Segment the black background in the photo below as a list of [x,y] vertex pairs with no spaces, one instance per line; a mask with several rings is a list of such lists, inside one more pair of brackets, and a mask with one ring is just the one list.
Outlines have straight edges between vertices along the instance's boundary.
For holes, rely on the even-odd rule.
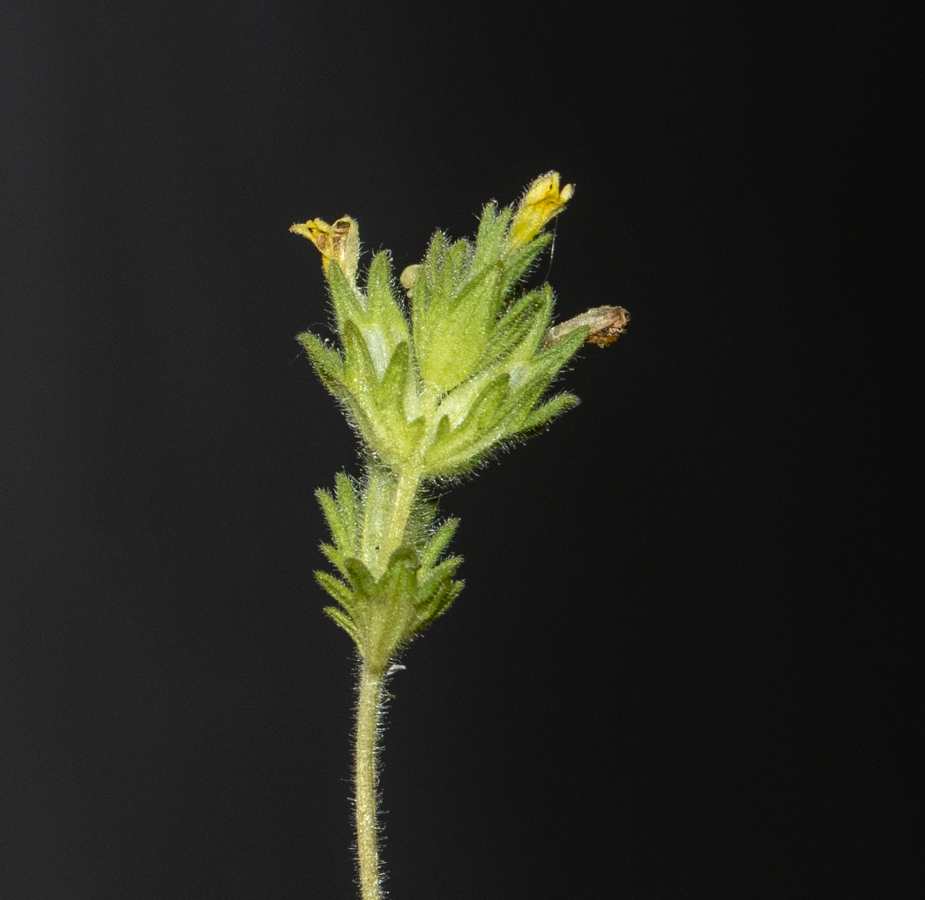
[[325,600],[312,578],[325,528],[312,491],[359,467],[353,437],[292,338],[327,326],[326,298],[316,249],[286,231],[292,222],[354,214],[367,250],[391,247],[398,270],[418,260],[434,228],[470,235],[484,201],[513,202],[532,178],[554,167],[578,187],[539,275],[555,285],[562,318],[603,303],[623,304],[633,316],[629,334],[608,350],[587,347],[564,381],[584,402],[549,431],[446,494],[442,509],[459,517],[466,589],[454,609],[404,655],[407,669],[392,680],[383,774],[388,884],[394,898],[892,896],[908,848],[894,811],[909,786],[883,778],[897,763],[905,733],[887,703],[904,671],[894,664],[909,617],[910,500],[886,486],[880,441],[904,384],[882,355],[876,300],[887,261],[870,251],[885,174],[872,147],[908,138],[882,104],[877,42],[905,28],[841,11],[819,20],[753,4],[618,3],[605,13],[572,3],[560,7],[227,1],[189,4],[4,4],[2,29],[2,478],[0,534],[0,897],[30,899],[354,897],[349,792],[353,663],[348,639],[320,614]]

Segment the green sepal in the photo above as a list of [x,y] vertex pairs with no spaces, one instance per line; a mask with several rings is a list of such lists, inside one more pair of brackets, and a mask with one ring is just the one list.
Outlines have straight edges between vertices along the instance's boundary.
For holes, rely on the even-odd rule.
[[329,265],[327,272],[329,290],[336,317],[338,332],[343,335],[347,322],[363,322],[366,313],[361,296],[356,288],[352,286],[339,265]]
[[460,239],[449,246],[440,259],[433,259],[432,264],[434,274],[433,295],[427,307],[427,311],[430,317],[434,318],[452,306],[453,300],[462,284],[466,260],[470,250],[468,242],[464,239]]
[[383,436],[382,441],[386,449],[382,454],[383,458],[395,465],[400,465],[421,443],[426,423],[422,416],[409,423],[406,408],[407,389],[412,376],[409,342],[405,341],[397,346],[381,381],[373,391],[378,429]]
[[[433,234],[425,256],[422,269],[418,274],[424,276],[423,280],[417,279],[414,286],[415,290],[413,296],[427,301],[434,291],[439,277],[440,267],[445,255],[447,243],[446,235],[442,231],[438,231]],[[421,303],[421,311],[426,312],[428,303]],[[424,293],[418,294],[418,288]]]
[[392,407],[397,414],[404,418],[404,399],[411,366],[411,353],[408,341],[404,341],[396,347],[381,380],[375,391],[377,403],[382,407]]
[[364,392],[375,387],[378,383],[375,364],[365,339],[357,325],[352,321],[348,321],[342,330],[345,352],[345,376],[347,384],[351,392],[358,401],[362,403]]
[[463,240],[451,246],[439,263],[427,261],[428,279],[433,272],[434,286],[431,294],[429,287],[421,286],[421,277],[415,281],[413,317],[415,349],[421,377],[441,391],[447,391],[468,377],[480,357],[497,311],[496,288],[500,274],[500,266],[492,266],[467,281],[469,271],[465,264],[472,248]]
[[473,262],[473,270],[477,271],[497,261],[500,257],[503,250],[508,226],[512,213],[512,209],[507,207],[498,212],[497,203],[491,202],[484,207],[477,235],[475,256]]
[[407,321],[396,300],[392,287],[392,277],[389,252],[383,251],[375,255],[367,276],[367,310],[370,321],[379,325],[389,344],[393,345],[410,339]]
[[[326,381],[322,374],[322,380],[334,396],[341,401],[346,416],[373,451],[382,451],[381,438],[375,426],[374,416],[375,410],[370,408],[368,390],[370,383],[376,385],[375,367],[364,339],[356,325],[351,321],[344,326],[343,338],[345,355],[341,371],[337,373],[337,380]],[[322,361],[334,364],[333,356],[340,360],[340,355],[327,348],[313,335],[304,336],[315,339],[302,343],[310,357],[319,347],[327,353]]]
[[504,359],[506,355],[515,351],[518,359],[528,359],[533,356],[546,329],[551,315],[552,303],[551,293],[548,288],[528,293],[513,304],[496,325],[484,350],[481,365],[490,365]]
[[471,280],[439,318],[429,322],[427,350],[418,349],[418,357],[422,377],[442,391],[449,391],[473,373],[488,341],[498,311],[499,297],[497,286],[501,273],[501,265],[492,265]]
[[585,343],[589,330],[586,326],[571,332],[550,347],[533,356],[530,362],[531,377],[541,374],[547,378],[547,382],[553,379]]
[[520,248],[504,259],[504,275],[500,284],[500,289],[505,295],[517,285],[537,258],[546,248],[552,240],[552,235],[548,233],[540,236]]

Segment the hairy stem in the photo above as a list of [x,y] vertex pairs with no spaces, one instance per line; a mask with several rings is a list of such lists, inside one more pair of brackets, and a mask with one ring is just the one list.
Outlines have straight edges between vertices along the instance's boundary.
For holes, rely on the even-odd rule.
[[391,515],[386,524],[382,538],[381,551],[381,558],[386,564],[392,553],[402,544],[409,517],[412,511],[420,483],[420,479],[416,473],[403,473],[399,476],[395,489],[394,498],[391,509]]
[[364,562],[377,578],[384,571],[393,552],[402,545],[409,519],[413,511],[421,481],[416,469],[399,474],[378,466],[372,466],[369,471],[364,503],[365,511],[363,529],[362,553]]
[[357,712],[355,773],[356,791],[355,806],[359,871],[362,900],[381,900],[380,869],[379,864],[377,808],[377,740],[383,693],[384,672],[372,670],[364,660],[361,664]]
[[[378,654],[371,651],[371,655],[361,661],[357,710],[355,774],[355,803],[358,859],[362,900],[381,900],[380,865],[378,846],[377,789],[377,747],[385,672],[389,664],[388,658],[377,658]],[[420,486],[420,477],[416,472],[399,474],[378,467],[371,467],[366,488],[362,551],[367,564],[377,577],[383,572],[393,552],[402,545]],[[385,650],[384,657],[393,651]]]

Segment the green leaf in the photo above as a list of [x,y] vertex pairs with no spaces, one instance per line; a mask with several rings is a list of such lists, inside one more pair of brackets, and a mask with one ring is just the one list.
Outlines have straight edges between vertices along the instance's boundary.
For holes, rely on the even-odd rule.
[[347,392],[344,369],[343,360],[337,351],[327,346],[317,337],[309,332],[305,332],[296,337],[304,348],[319,378],[327,389],[337,398],[343,399]]
[[325,607],[323,611],[340,627],[347,632],[360,649],[361,641],[359,630],[353,620],[339,609],[335,607]]
[[377,582],[372,576],[367,567],[358,559],[352,558],[346,560],[345,567],[347,570],[347,576],[356,594],[363,594],[371,598],[376,593]]
[[329,560],[342,575],[347,579],[348,575],[346,565],[346,559],[349,558],[346,553],[333,546],[326,543],[321,543],[320,548],[325,557]]
[[440,272],[435,293],[445,293],[447,302],[451,303],[453,298],[457,295],[469,276],[469,265],[474,250],[468,240],[462,238],[453,242],[448,248],[440,265]]
[[439,260],[433,262],[433,294],[427,308],[428,319],[438,322],[440,316],[451,307],[459,289],[466,257],[469,248],[466,240],[459,240],[452,244]]
[[519,428],[518,433],[525,435],[531,434],[547,425],[564,412],[580,404],[580,400],[576,395],[569,393],[562,393],[537,408],[527,417]]
[[442,231],[438,231],[432,236],[424,262],[426,278],[425,285],[433,292],[438,281],[439,269],[442,263],[446,249],[446,236]]
[[464,581],[444,581],[433,595],[417,609],[413,631],[407,635],[409,639],[422,631],[427,627],[437,618],[447,611],[464,587]]
[[338,504],[328,491],[319,488],[315,493],[329,527],[336,546],[342,550],[347,550],[352,543],[350,533],[346,526]]
[[420,579],[418,592],[419,602],[425,602],[429,596],[435,593],[443,582],[452,580],[456,570],[463,561],[461,557],[453,556],[445,560],[435,567],[424,577]]
[[427,569],[435,565],[455,534],[459,523],[459,519],[447,519],[434,533],[427,542],[421,554],[421,562],[422,568]]
[[318,570],[314,573],[316,580],[320,586],[349,612],[352,613],[354,608],[354,593],[350,591],[349,587],[338,579],[326,572]]
[[417,553],[411,547],[403,546],[394,551],[390,558],[385,572],[379,582],[378,588],[381,593],[393,598],[405,597],[410,598],[415,595],[415,587],[419,565]]
[[335,478],[335,498],[340,511],[343,523],[349,538],[349,546],[346,542],[343,549],[350,554],[355,553],[360,524],[360,506],[354,481],[344,473],[340,471]]

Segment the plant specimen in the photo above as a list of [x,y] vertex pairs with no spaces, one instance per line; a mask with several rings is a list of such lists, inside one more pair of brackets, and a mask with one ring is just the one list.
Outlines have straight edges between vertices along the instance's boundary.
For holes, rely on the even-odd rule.
[[499,448],[537,432],[579,401],[570,392],[547,396],[548,388],[586,340],[601,346],[614,342],[629,319],[621,307],[598,307],[564,323],[552,326],[553,294],[548,285],[524,291],[524,278],[552,238],[545,228],[573,195],[573,185],[560,186],[559,173],[551,172],[533,181],[516,207],[499,208],[494,202],[484,208],[475,240],[451,240],[440,231],[434,234],[422,263],[405,269],[396,285],[387,251],[375,254],[362,287],[357,279],[360,250],[357,222],[347,215],[330,225],[317,218],[290,229],[310,239],[319,250],[333,308],[336,346],[308,332],[298,337],[324,386],[336,397],[361,440],[365,471],[359,482],[338,473],[333,492],[320,490],[317,495],[331,532],[331,542],[320,547],[335,572],[316,572],[318,583],[338,604],[324,610],[353,640],[360,656],[355,742],[355,805],[359,878],[363,900],[379,900],[382,893],[378,843],[376,758],[384,682],[404,646],[449,608],[464,586],[455,576],[462,558],[445,554],[458,524],[454,518],[438,522],[435,498],[438,489],[483,464]]

